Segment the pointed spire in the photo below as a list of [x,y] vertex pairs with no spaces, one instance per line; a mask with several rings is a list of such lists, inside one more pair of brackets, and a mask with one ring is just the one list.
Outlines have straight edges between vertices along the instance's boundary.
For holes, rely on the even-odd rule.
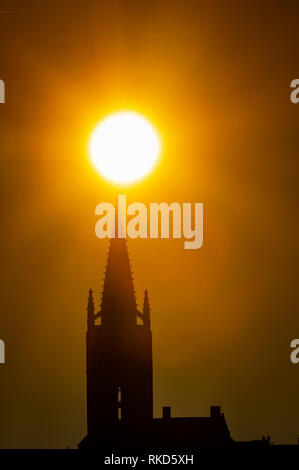
[[94,309],[93,294],[91,289],[89,289],[88,303],[87,308],[87,319],[88,329],[89,329],[94,326]]
[[127,241],[123,238],[113,238],[110,242],[107,264],[104,281],[101,309],[102,327],[111,327],[113,330],[136,326],[136,316],[137,308],[133,282],[127,248]]
[[143,318],[144,326],[148,329],[150,329],[150,307],[148,295],[148,291],[146,289],[144,293],[143,313]]

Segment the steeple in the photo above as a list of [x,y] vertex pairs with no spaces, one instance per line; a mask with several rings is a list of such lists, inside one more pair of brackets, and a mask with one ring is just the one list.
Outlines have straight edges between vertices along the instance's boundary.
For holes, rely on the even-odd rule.
[[[88,308],[88,329],[86,334],[87,388],[87,416],[88,436],[106,436],[107,431],[114,435],[114,424],[117,435],[121,429],[126,429],[127,423],[134,425],[141,421],[151,422],[153,415],[152,352],[152,334],[150,330],[150,320],[148,296],[145,294],[143,314],[137,310],[136,300],[127,247],[127,242],[125,238],[112,238],[110,242],[102,294],[101,307],[99,313],[94,313],[94,306],[91,289],[89,293]],[[119,427],[119,421],[124,421],[124,428]],[[139,316],[143,321],[143,325],[136,321]],[[95,324],[96,318],[100,318],[100,322]]]
[[101,310],[100,314],[101,318],[101,324],[104,328],[108,327],[114,330],[125,330],[129,327],[133,327],[137,325],[136,317],[138,313],[132,275],[127,248],[127,243],[125,238],[112,238],[110,244],[102,294]]
[[87,319],[88,329],[90,329],[94,324],[94,306],[92,290],[90,288],[89,290],[88,302],[87,309]]
[[148,295],[148,291],[146,289],[144,293],[143,313],[143,320],[145,328],[150,329],[150,308]]

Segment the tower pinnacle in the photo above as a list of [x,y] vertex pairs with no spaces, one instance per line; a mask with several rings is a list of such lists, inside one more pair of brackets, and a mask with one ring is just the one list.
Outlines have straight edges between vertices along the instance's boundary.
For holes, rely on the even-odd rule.
[[144,293],[143,313],[143,318],[144,326],[148,329],[150,329],[150,308],[148,295],[148,291],[146,289]]
[[88,329],[90,329],[94,324],[94,309],[93,294],[91,289],[89,289],[88,303],[87,308],[87,319]]

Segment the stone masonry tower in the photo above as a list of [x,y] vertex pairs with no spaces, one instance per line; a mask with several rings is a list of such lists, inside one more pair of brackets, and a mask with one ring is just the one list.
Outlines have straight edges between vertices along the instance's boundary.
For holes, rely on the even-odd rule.
[[95,313],[92,291],[89,291],[87,314],[86,352],[87,356],[87,437],[92,438],[101,435],[108,429],[124,425],[135,426],[133,423],[151,421],[153,417],[152,351],[152,334],[150,328],[150,309],[147,290],[144,296],[143,314],[137,310],[136,300],[126,240],[122,238],[111,239],[103,286],[101,306],[99,313]]

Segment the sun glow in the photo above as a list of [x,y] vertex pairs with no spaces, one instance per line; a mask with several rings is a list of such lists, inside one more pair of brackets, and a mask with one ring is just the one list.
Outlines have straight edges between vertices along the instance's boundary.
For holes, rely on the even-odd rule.
[[145,117],[135,112],[125,111],[112,114],[100,122],[92,133],[89,144],[89,150],[92,163],[100,174],[104,177],[117,183],[130,183],[143,177],[151,171],[158,159],[160,152],[160,140],[157,132],[149,121]]

